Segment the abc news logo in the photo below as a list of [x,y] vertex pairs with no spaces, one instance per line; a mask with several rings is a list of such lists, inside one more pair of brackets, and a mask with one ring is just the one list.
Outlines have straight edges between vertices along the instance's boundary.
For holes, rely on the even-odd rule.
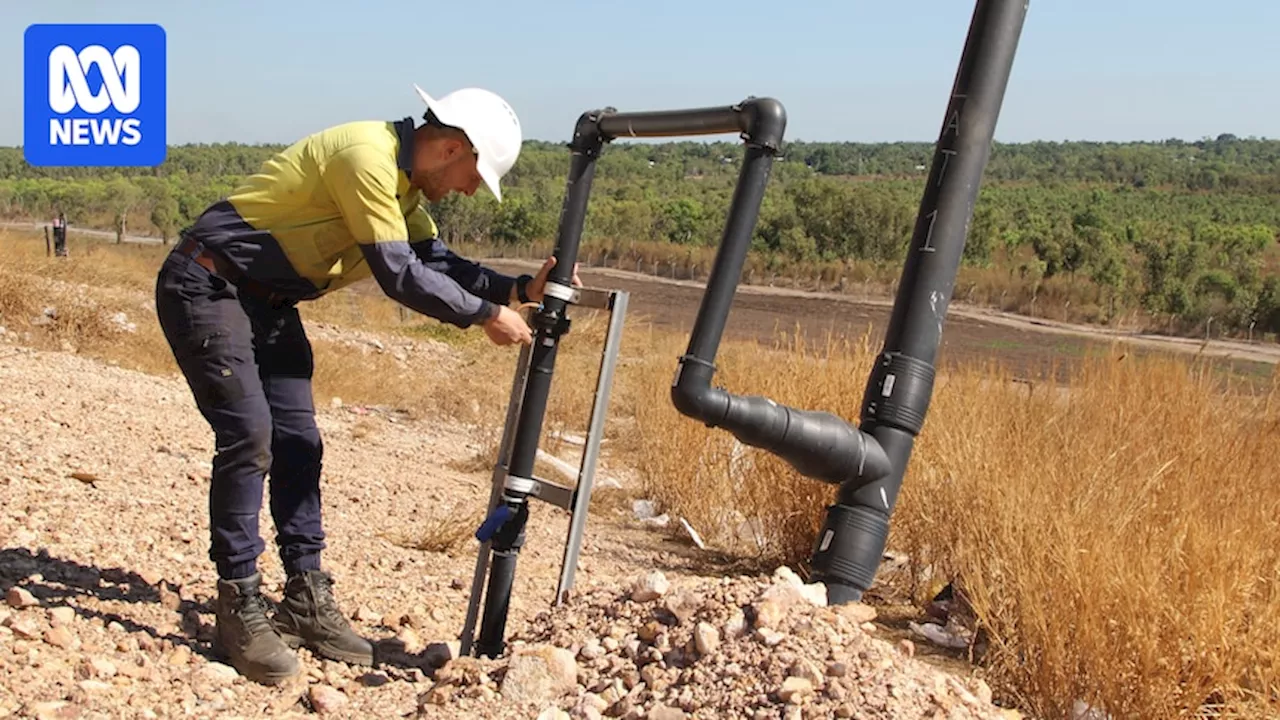
[[[78,52],[66,45],[59,45],[49,53],[49,104],[54,113],[65,115],[77,109],[96,116],[111,107],[123,115],[135,112],[140,104],[140,55],[136,47],[123,44],[112,53],[100,45],[91,45]],[[140,118],[63,117],[50,119],[50,144],[137,145],[142,139]],[[102,75],[102,87],[96,94],[90,89],[85,69],[96,67]]]
[[24,69],[25,85],[24,154],[31,165],[90,166],[153,166],[162,163],[167,149],[165,93],[166,78],[165,33],[159,25],[43,25],[30,25],[25,36]]

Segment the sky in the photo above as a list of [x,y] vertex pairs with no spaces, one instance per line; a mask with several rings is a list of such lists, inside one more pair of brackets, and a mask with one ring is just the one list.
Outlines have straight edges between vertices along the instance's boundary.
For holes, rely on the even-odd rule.
[[[454,3],[371,0],[220,0],[2,0],[0,9],[0,145],[21,145],[23,134],[23,32],[32,23],[148,22],[163,25],[167,38],[169,144],[240,141],[286,143],[318,129],[350,120],[420,117],[423,108],[412,87],[415,82],[437,97],[465,85],[486,87],[504,96],[518,112],[527,138],[564,142],[582,111],[607,105],[626,111],[728,105],[752,95],[776,97],[787,108],[789,141],[935,141],[973,8],[972,0],[794,0],[790,8],[757,0],[650,0],[644,3],[613,0],[465,0]],[[1280,138],[1280,3],[1275,0],[1031,0],[996,134],[997,142],[1196,139],[1224,134]]]

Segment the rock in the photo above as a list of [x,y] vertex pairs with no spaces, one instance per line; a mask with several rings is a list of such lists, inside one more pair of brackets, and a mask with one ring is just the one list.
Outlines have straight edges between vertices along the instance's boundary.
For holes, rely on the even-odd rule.
[[802,579],[786,566],[781,566],[774,572],[774,584],[764,593],[763,597],[773,597],[782,600],[785,608],[789,603],[785,600],[801,600],[817,607],[825,607],[828,603],[826,587],[822,583],[805,584]]
[[814,688],[821,688],[825,683],[825,673],[813,662],[806,659],[801,659],[794,664],[788,671],[789,677],[795,677],[808,680]]
[[37,640],[42,636],[39,627],[27,617],[9,621],[9,628],[17,638],[28,640]]
[[502,695],[505,700],[518,703],[543,704],[552,702],[564,693],[576,686],[578,667],[573,655],[568,650],[548,645],[537,645],[530,647],[522,647],[513,651],[501,688]]
[[636,602],[648,602],[658,599],[667,593],[670,588],[669,582],[661,571],[654,571],[636,580],[633,585],[631,593],[631,599]]
[[982,704],[987,705],[993,703],[993,691],[983,679],[979,678],[972,678],[969,683],[970,689]]
[[320,684],[311,685],[308,691],[308,698],[311,705],[318,714],[326,714],[335,712],[343,708],[349,701],[346,695],[331,686]]
[[901,653],[905,656],[909,658],[914,656],[915,647],[911,640],[903,638],[905,639],[900,640],[897,646]]
[[723,627],[723,636],[727,639],[735,639],[744,635],[747,629],[747,623],[745,615],[741,609],[735,608],[730,615],[729,619],[725,623]]
[[55,626],[66,625],[72,623],[76,614],[73,608],[66,606],[60,606],[48,609],[48,613],[51,624]]
[[85,659],[77,669],[80,676],[87,679],[98,678],[110,678],[116,676],[118,671],[116,664],[109,659],[104,657],[91,657]]
[[860,626],[864,624],[873,621],[877,616],[877,612],[874,607],[858,602],[854,602],[836,606],[836,609],[839,614],[855,624]]
[[784,702],[794,704],[798,704],[805,696],[813,693],[813,684],[809,679],[792,676],[787,678],[783,683],[778,692],[778,697]]
[[180,594],[169,588],[168,584],[163,584],[158,588],[159,604],[163,607],[172,611],[177,611],[181,606],[182,600]]
[[410,625],[404,625],[396,635],[396,639],[402,643],[406,652],[415,654],[424,650],[425,646],[416,631]]
[[374,624],[379,624],[383,617],[378,613],[365,606],[360,606],[355,613],[355,619],[359,621]]
[[782,604],[778,600],[769,598],[756,602],[753,606],[755,614],[755,628],[779,629],[785,616],[785,611]]
[[549,707],[540,712],[536,719],[537,720],[569,720],[570,717],[568,713],[557,707]]
[[78,687],[87,694],[100,694],[109,691],[113,686],[109,683],[100,680],[90,679],[85,679],[78,682]]
[[75,637],[64,627],[54,627],[44,633],[44,641],[51,645],[66,649],[71,648],[75,641]]
[[188,665],[191,661],[193,656],[190,648],[186,645],[178,645],[168,656],[167,661],[170,666],[181,667]]
[[705,622],[700,622],[695,626],[694,633],[695,647],[698,653],[704,656],[711,655],[718,649],[720,642],[720,637],[718,632],[715,627]]
[[672,596],[668,596],[663,605],[666,610],[676,617],[677,621],[682,624],[688,622],[701,607],[704,601],[699,594],[688,592],[682,592]]
[[589,692],[583,695],[576,708],[579,713],[584,715],[590,715],[592,711],[598,717],[608,708],[610,703],[597,694]]
[[59,720],[79,717],[81,713],[78,707],[66,701],[58,700],[35,703],[29,707],[29,714],[37,720]]
[[219,662],[210,662],[200,670],[200,675],[207,680],[215,684],[228,684],[236,682],[240,678],[240,674],[232,667]]
[[646,716],[646,720],[685,720],[686,714],[683,709],[671,707],[663,704],[657,704],[651,708]]
[[11,607],[20,609],[39,605],[39,601],[33,596],[31,592],[21,587],[14,586],[7,591],[6,596],[6,602]]
[[783,633],[767,628],[761,628],[755,632],[755,638],[768,647],[774,647],[780,644],[786,637]]

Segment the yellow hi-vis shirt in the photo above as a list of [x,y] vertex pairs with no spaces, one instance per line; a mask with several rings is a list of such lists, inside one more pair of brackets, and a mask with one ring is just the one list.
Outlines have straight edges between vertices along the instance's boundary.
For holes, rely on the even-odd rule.
[[361,121],[343,124],[314,133],[272,157],[223,200],[213,203],[184,234],[223,256],[246,275],[280,293],[302,300],[313,299],[372,276],[388,296],[421,313],[463,327],[485,320],[508,302],[515,279],[456,256],[439,240],[437,225],[424,207],[422,192],[410,184],[414,138],[412,117],[398,122]]

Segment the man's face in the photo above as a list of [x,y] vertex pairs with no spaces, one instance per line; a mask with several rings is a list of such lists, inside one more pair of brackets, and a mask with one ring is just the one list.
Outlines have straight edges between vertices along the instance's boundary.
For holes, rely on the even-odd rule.
[[421,189],[426,199],[432,203],[440,201],[452,191],[470,196],[476,192],[482,181],[476,165],[477,157],[466,137],[445,136],[419,142],[416,149],[412,182]]

